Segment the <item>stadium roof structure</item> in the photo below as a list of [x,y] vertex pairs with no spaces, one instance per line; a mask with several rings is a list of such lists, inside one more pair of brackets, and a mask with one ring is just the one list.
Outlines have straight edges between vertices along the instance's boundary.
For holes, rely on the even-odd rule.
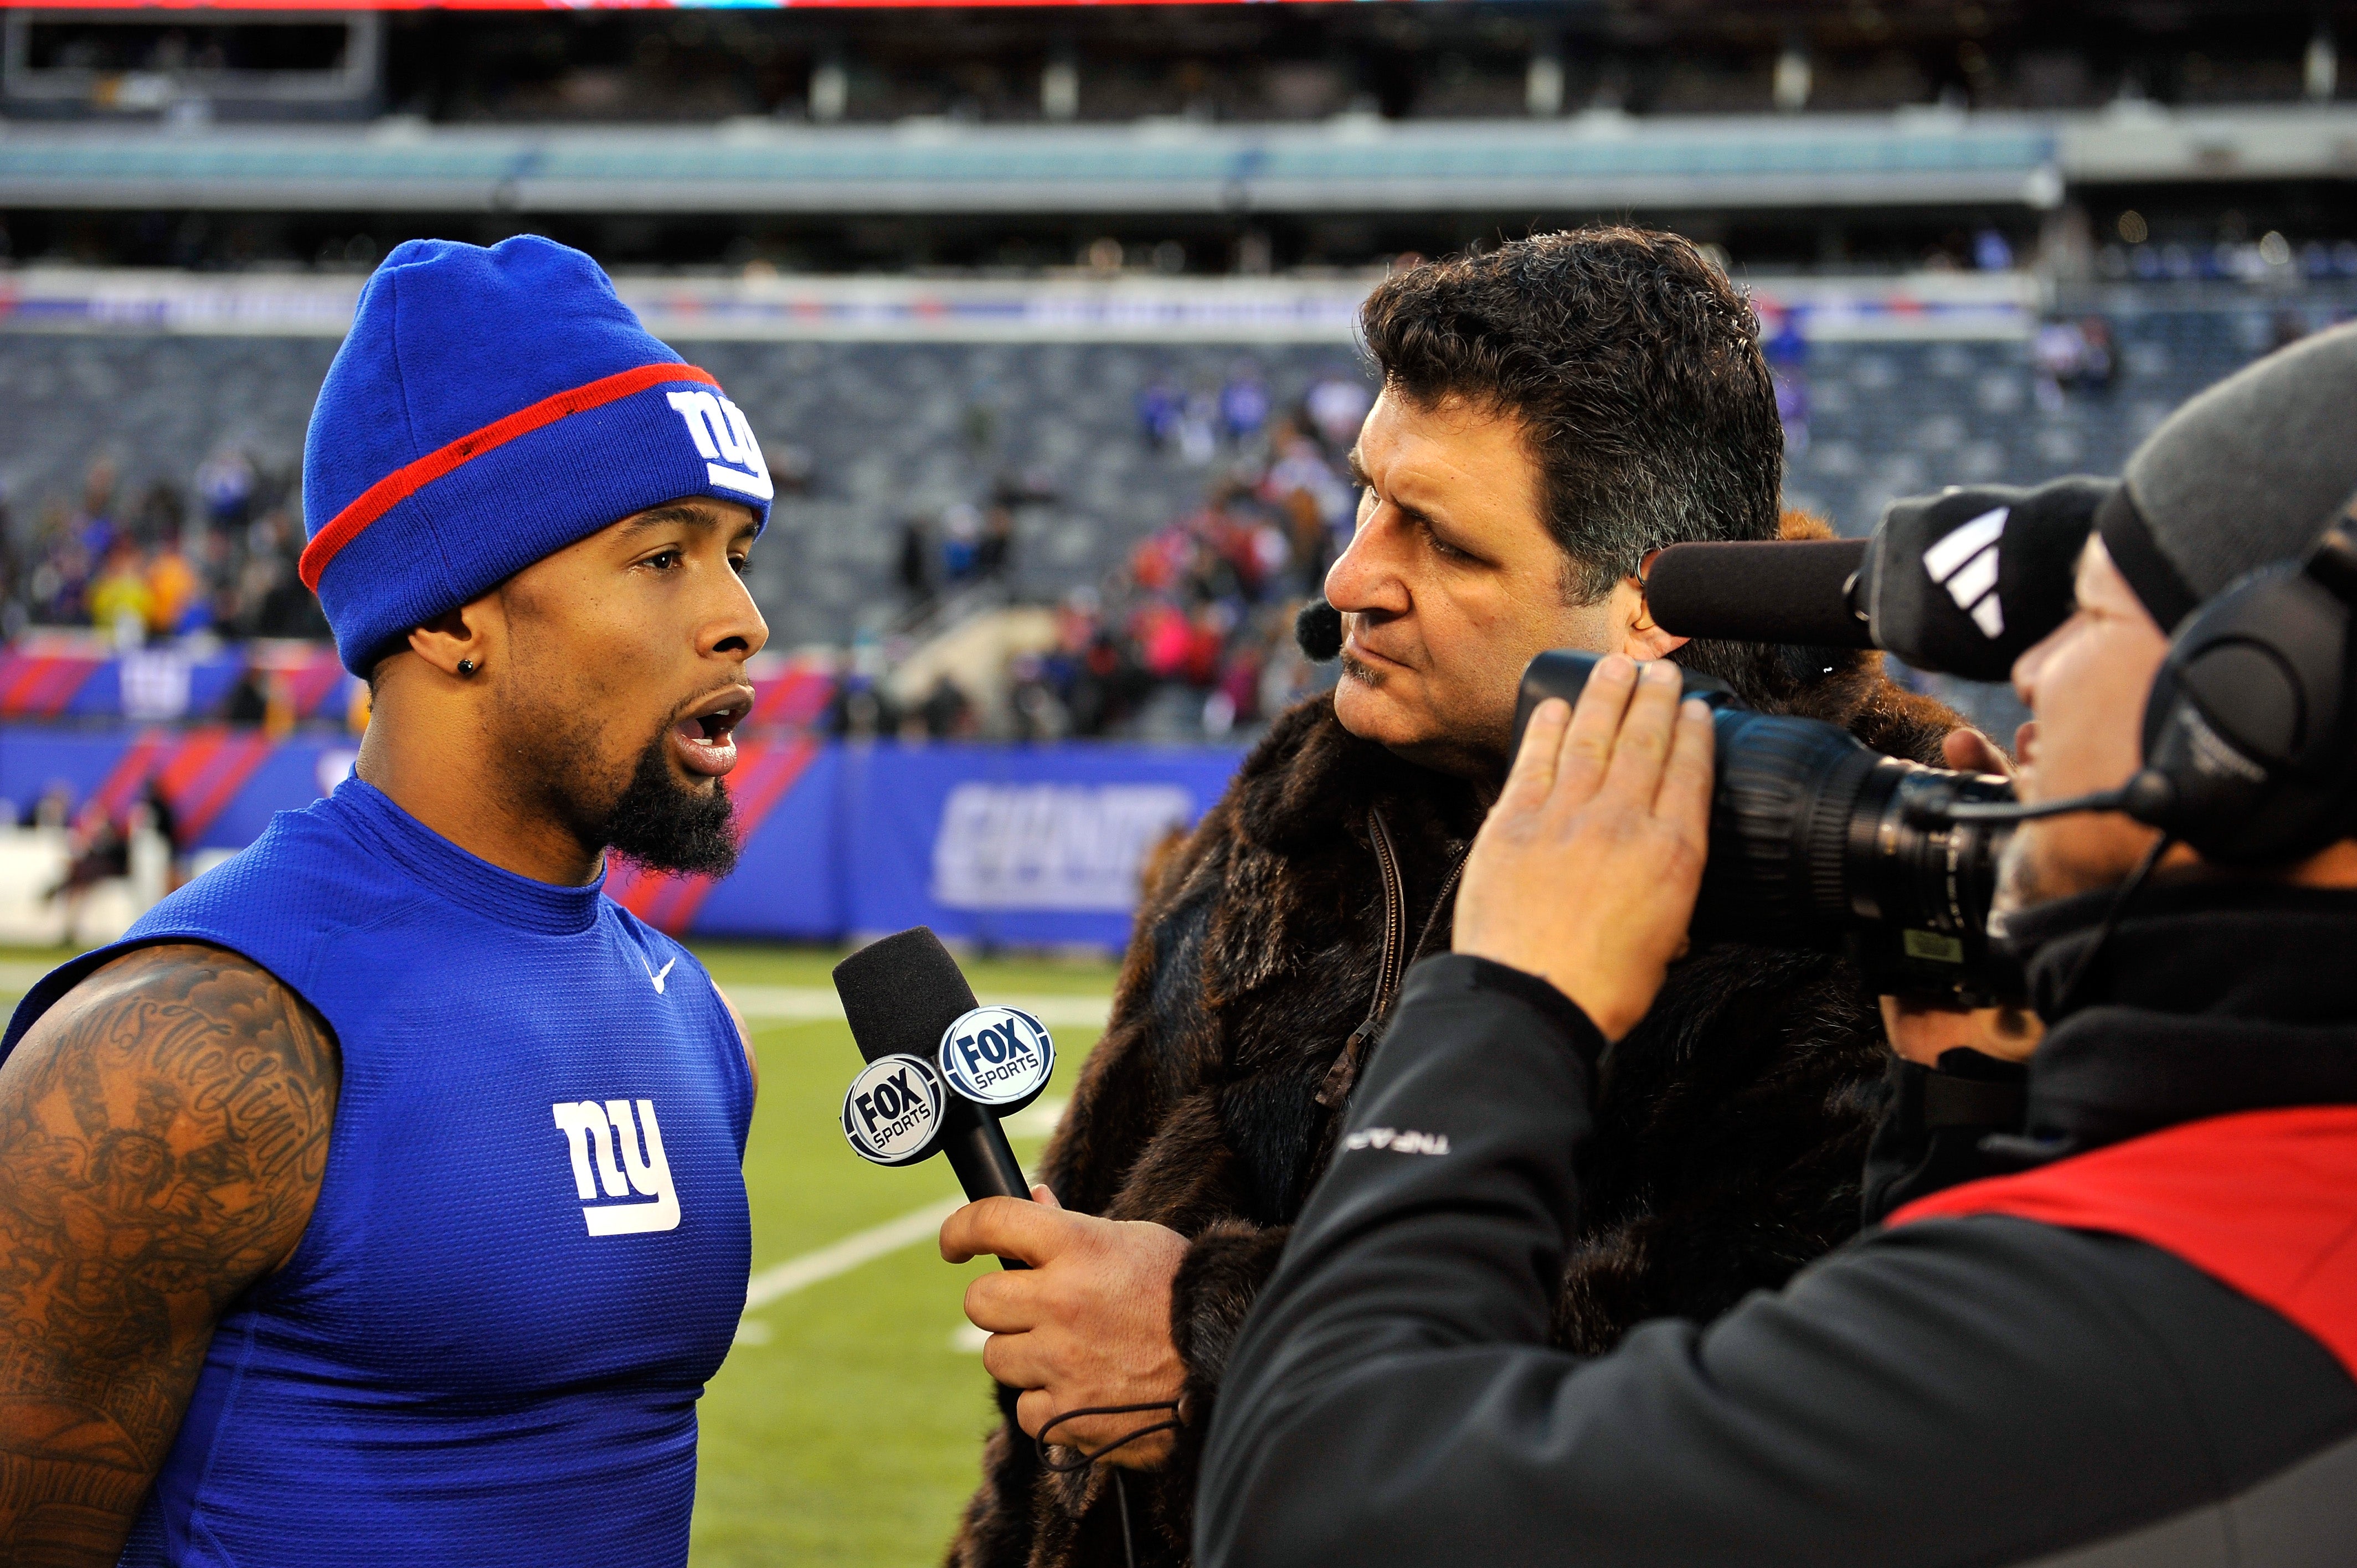
[[738,119],[705,128],[447,128],[398,119],[362,127],[280,125],[188,130],[14,125],[0,139],[0,203],[21,207],[108,208],[160,204],[197,208],[616,211],[1424,210],[1478,205],[1738,206],[2021,201],[2056,156],[2054,134],[2029,122],[1918,125],[1885,117],[1666,124],[1616,115],[1588,121],[1387,123],[1370,115],[1303,125],[1222,126],[1180,121],[1115,126],[990,126],[923,120],[869,129]]
[[1238,125],[1150,120],[1115,126],[981,125],[941,119],[847,128],[748,118],[689,128],[447,127],[396,117],[364,126],[0,125],[0,206],[41,209],[183,209],[371,211],[995,213],[1045,212],[1446,211],[1503,208],[1629,209],[2058,204],[2068,183],[2357,176],[2357,106],[2172,112],[2144,104],[2126,113],[2042,115],[1924,110],[1867,115],[1643,118],[1606,111],[1555,120],[1392,122],[1353,114],[1308,125]]

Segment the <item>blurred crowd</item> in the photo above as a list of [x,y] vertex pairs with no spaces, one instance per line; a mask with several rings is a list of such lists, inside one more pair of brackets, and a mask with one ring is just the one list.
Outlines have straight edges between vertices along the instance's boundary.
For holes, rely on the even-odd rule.
[[[1123,566],[1094,586],[1072,590],[1006,653],[1004,671],[978,681],[942,671],[915,692],[896,690],[885,658],[847,657],[828,722],[835,734],[913,739],[987,736],[1041,741],[1071,736],[1223,739],[1253,729],[1324,682],[1293,646],[1292,621],[1303,599],[1315,595],[1350,529],[1355,492],[1345,476],[1346,455],[1372,397],[1364,378],[1341,369],[1311,383],[1297,402],[1280,407],[1252,361],[1239,360],[1222,384],[1184,388],[1168,377],[1155,378],[1136,397],[1137,438],[1153,450],[1215,474],[1200,505],[1138,542]],[[951,584],[993,581],[1009,572],[1015,526],[1007,507],[955,509],[944,517],[941,564]],[[912,596],[930,593],[935,555],[920,524],[903,534],[902,581]]]
[[296,573],[304,532],[289,510],[297,478],[293,470],[270,467],[238,447],[227,446],[203,462],[187,489],[161,478],[138,489],[122,485],[111,458],[92,463],[77,501],[48,497],[30,530],[19,532],[9,513],[9,498],[0,495],[0,630],[13,638],[31,627],[91,628],[127,650],[151,641],[211,634],[227,638],[325,638],[328,629],[315,598]]

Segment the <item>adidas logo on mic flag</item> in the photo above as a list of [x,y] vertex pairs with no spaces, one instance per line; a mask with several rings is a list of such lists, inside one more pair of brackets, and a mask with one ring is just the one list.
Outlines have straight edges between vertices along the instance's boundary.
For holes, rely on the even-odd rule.
[[2000,563],[2000,542],[2011,509],[1999,506],[1964,522],[1932,546],[1922,556],[1926,571],[1992,641],[2003,636],[2006,628],[2003,604],[1997,590]]

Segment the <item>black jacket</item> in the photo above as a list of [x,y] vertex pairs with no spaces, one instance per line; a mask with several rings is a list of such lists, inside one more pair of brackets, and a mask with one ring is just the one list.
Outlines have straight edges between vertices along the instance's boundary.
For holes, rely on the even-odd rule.
[[[2244,886],[2157,890],[2141,901],[2034,1058],[2023,1127],[1980,1143],[1983,1165],[2030,1174],[1951,1188],[1926,1205],[1999,1211],[1888,1225],[1705,1326],[1665,1319],[1639,1327],[1610,1355],[1586,1360],[1546,1347],[1550,1288],[1581,1200],[1577,1172],[1599,1036],[1559,993],[1519,972],[1454,955],[1420,965],[1351,1111],[1344,1140],[1233,1352],[1203,1461],[1196,1554],[1207,1565],[1574,1562],[1585,1564],[2083,1565],[2349,1564],[2357,1553],[2357,895]],[[2118,1171],[2143,1172],[2134,1197],[2213,1248],[2198,1269],[2175,1249],[2132,1238],[2146,1220],[2041,1223],[2018,1192],[2032,1183],[2063,1216],[2118,1211]],[[2088,939],[2087,909],[2052,910],[2032,971],[2050,993]],[[2249,1170],[2179,1156],[2227,1128],[2279,1173],[2255,1189]],[[1922,1170],[1921,1127],[1882,1144],[1894,1169]],[[2217,1264],[2216,1245],[2257,1262],[2256,1273]],[[2315,1255],[2284,1253],[2304,1224]]]

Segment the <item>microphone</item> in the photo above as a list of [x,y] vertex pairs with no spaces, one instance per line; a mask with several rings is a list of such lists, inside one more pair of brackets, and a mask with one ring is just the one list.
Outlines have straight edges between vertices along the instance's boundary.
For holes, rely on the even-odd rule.
[[1952,489],[1938,495],[1893,500],[1871,541],[1859,590],[1876,643],[1915,667],[1988,682],[2007,680],[2016,659],[2067,619],[2073,608],[2075,562],[2093,527],[2095,510],[2119,482],[2078,475],[2029,489],[1996,485]]
[[1869,541],[1780,541],[1677,544],[1661,551],[1646,577],[1646,601],[1659,625],[1675,635],[1819,647],[1880,648],[1916,668],[1980,681],[2005,681],[2018,656],[2061,624],[2072,610],[2075,561],[2093,527],[2096,510],[2119,481],[2079,476],[2035,487],[1978,486],[1893,501]]
[[1343,639],[1341,614],[1321,596],[1305,605],[1297,617],[1295,630],[1297,643],[1305,657],[1317,663],[1329,662],[1339,656]]
[[1851,588],[1867,557],[1867,542],[1860,540],[1797,540],[1671,545],[1657,554],[1643,582],[1645,602],[1658,625],[1674,635],[1833,648],[1869,648],[1874,646],[1865,617],[1851,607]]
[[1938,813],[1948,821],[1964,822],[2016,823],[2070,814],[2118,811],[2149,826],[2167,828],[2177,800],[2177,789],[2166,774],[2148,767],[2141,769],[2118,789],[2043,802],[1951,802]]
[[[917,927],[883,939],[845,958],[832,974],[856,1046],[870,1065],[887,1057],[915,1058],[921,1065],[936,1062],[950,1027],[978,1009],[975,996],[953,958],[929,928]],[[957,1092],[941,1094],[939,1146],[945,1154],[969,1199],[997,1196],[1028,1199],[1028,1185],[993,1110]],[[1048,1068],[1039,1069],[1039,1082],[1044,1086]]]

